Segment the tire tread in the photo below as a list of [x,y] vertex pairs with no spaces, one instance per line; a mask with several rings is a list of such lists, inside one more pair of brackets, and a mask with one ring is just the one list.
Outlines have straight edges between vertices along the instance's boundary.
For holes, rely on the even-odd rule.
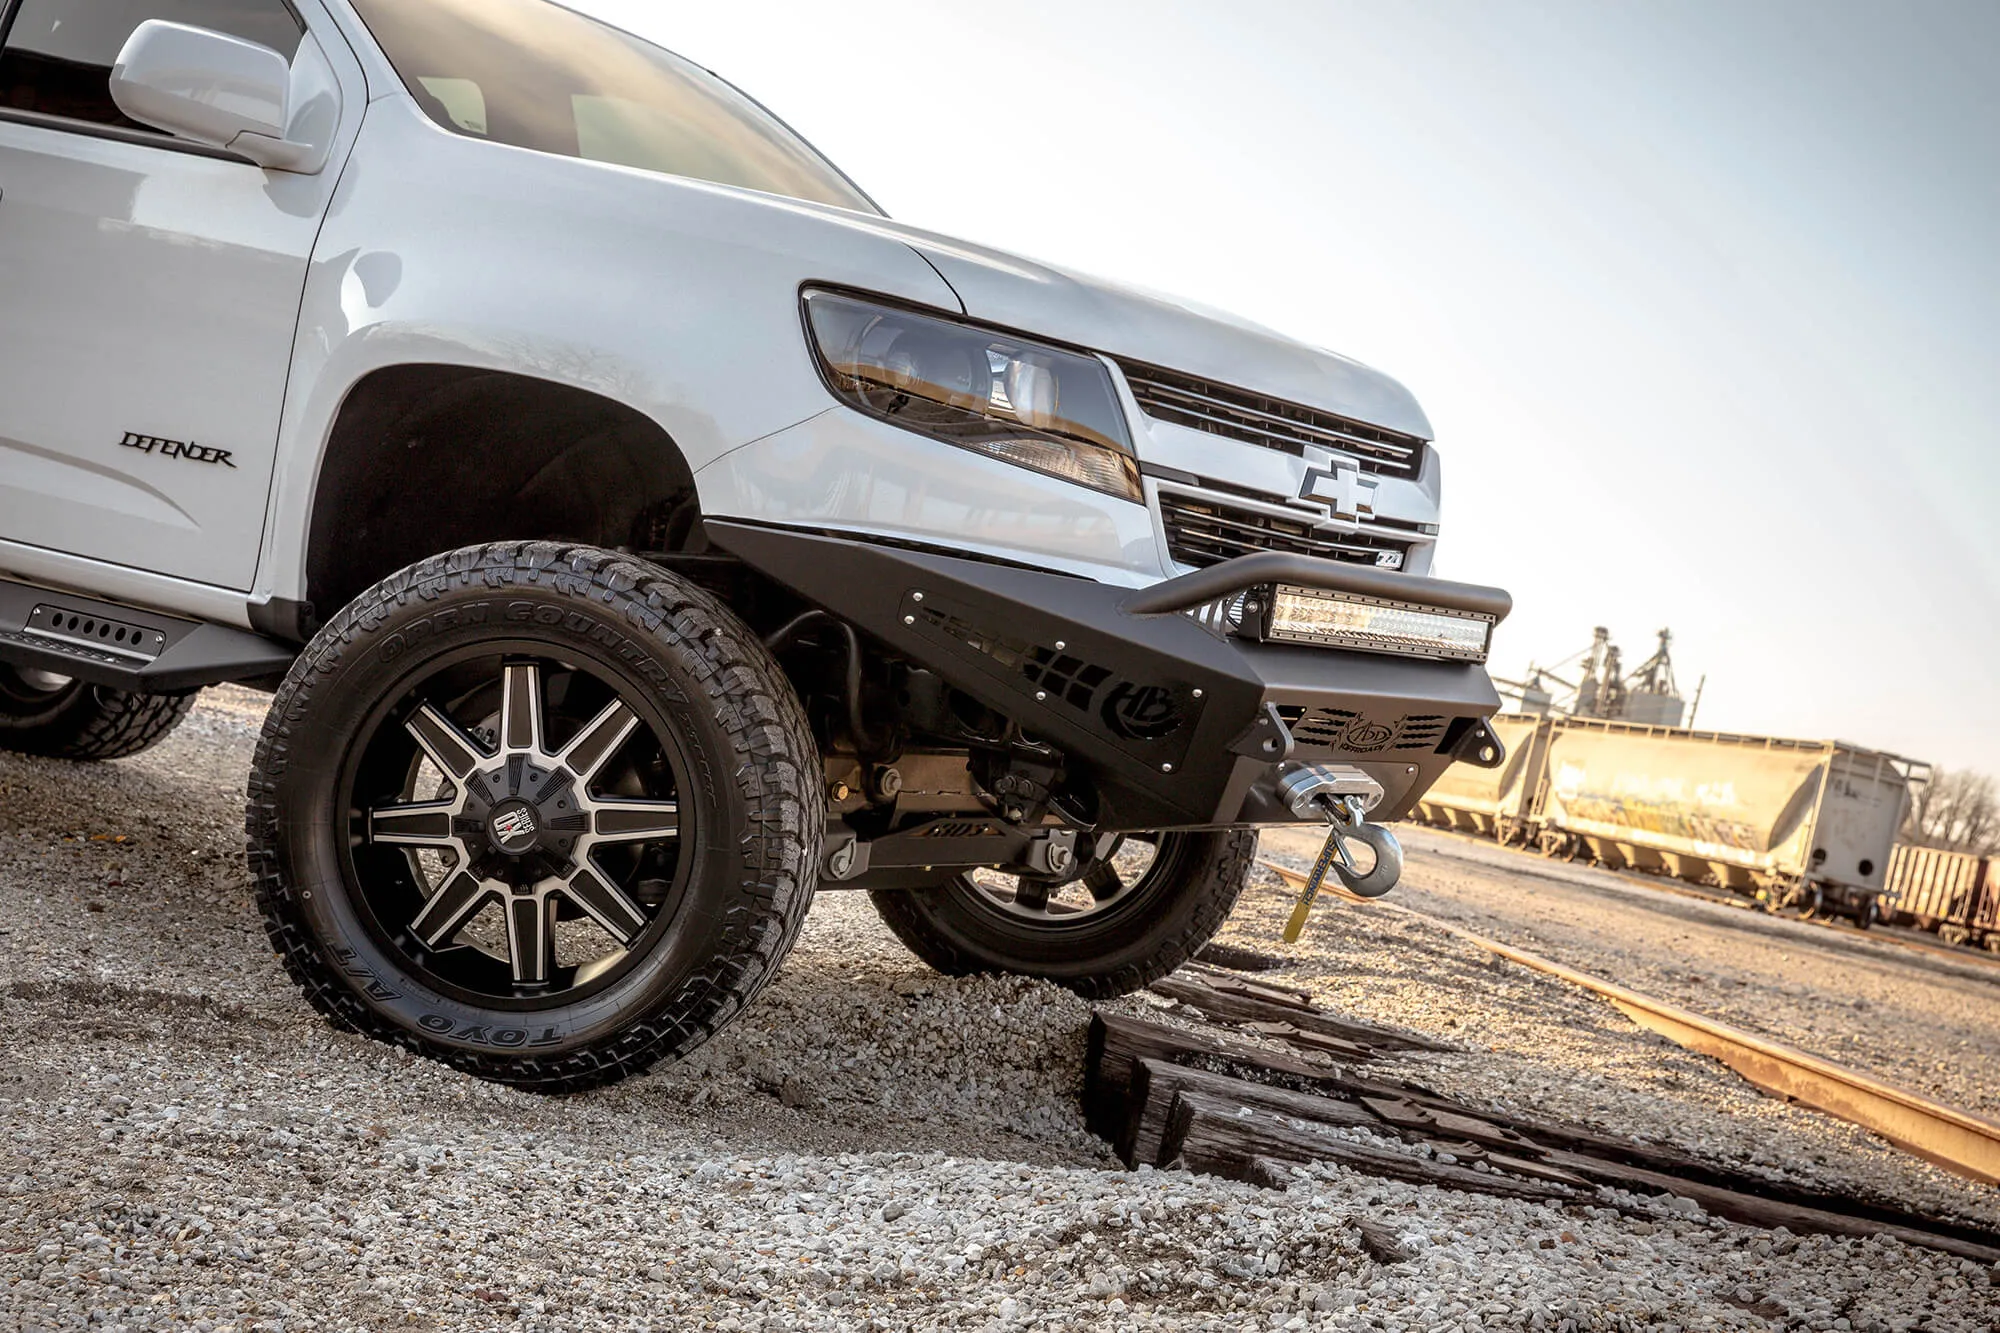
[[[713,596],[662,569],[596,548],[543,542],[514,542],[467,548],[421,561],[362,594],[315,637],[279,689],[259,741],[248,790],[246,834],[254,891],[271,945],[310,1003],[335,1026],[412,1050],[486,1079],[553,1094],[584,1090],[641,1072],[659,1061],[680,1058],[720,1031],[768,985],[798,939],[812,896],[824,821],[812,817],[823,801],[818,754],[797,694],[751,632]],[[331,672],[349,647],[376,631],[397,607],[475,586],[499,592],[524,585],[550,585],[618,612],[632,627],[695,648],[707,666],[708,700],[734,741],[739,761],[734,778],[764,822],[742,838],[763,851],[753,881],[738,886],[752,911],[732,914],[730,946],[676,990],[665,1012],[635,1019],[598,1041],[551,1056],[481,1054],[443,1045],[390,1020],[362,1001],[300,918],[295,892],[280,869],[277,789],[284,779],[294,725],[317,680]]]
[[0,745],[20,752],[79,761],[106,761],[131,757],[154,747],[179,727],[191,711],[198,693],[172,694],[145,694],[108,687],[87,685],[56,716],[43,724],[15,729],[0,729]]
[[[1248,879],[1255,857],[1256,835],[1249,831],[1235,829],[1215,838],[1220,854],[1200,864],[1199,871],[1175,889],[1175,897],[1193,895],[1193,911],[1176,926],[1160,931],[1147,958],[1118,967],[1084,974],[1049,977],[1088,1000],[1104,1000],[1135,992],[1176,971],[1213,938],[1227,919]],[[892,933],[922,961],[944,975],[964,976],[1003,970],[989,957],[956,939],[938,912],[938,895],[972,890],[953,885],[934,890],[871,890],[871,902]]]

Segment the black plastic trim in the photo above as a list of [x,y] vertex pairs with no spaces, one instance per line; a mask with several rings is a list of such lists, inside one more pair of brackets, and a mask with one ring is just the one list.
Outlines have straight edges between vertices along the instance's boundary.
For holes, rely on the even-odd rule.
[[246,610],[253,629],[263,635],[290,643],[303,644],[311,639],[319,624],[314,606],[310,601],[273,597],[266,602],[250,604]]
[[240,164],[264,170],[249,158],[227,150],[172,137],[164,132],[139,130],[12,108],[0,108],[0,120],[52,130]]

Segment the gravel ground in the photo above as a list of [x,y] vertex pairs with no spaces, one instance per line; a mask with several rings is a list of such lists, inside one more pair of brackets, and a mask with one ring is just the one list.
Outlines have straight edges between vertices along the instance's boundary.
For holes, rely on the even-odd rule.
[[[1409,862],[1392,901],[1857,1067],[1942,1100],[1992,1114],[2000,1089],[2000,977],[1979,963],[1950,965],[1851,933],[1668,894],[1608,872],[1567,865],[1419,827],[1399,826]],[[1297,963],[1278,975],[1318,991],[1325,1003],[1450,1039],[1473,1033],[1468,1055],[1439,1057],[1429,1082],[1456,1095],[1542,1110],[1578,1123],[1667,1142],[1700,1156],[1761,1168],[1821,1187],[1869,1193],[2000,1227],[2000,1194],[1912,1158],[1856,1127],[1767,1098],[1717,1063],[1641,1030],[1590,993],[1495,957],[1411,918],[1334,901],[1317,910]],[[1234,916],[1222,939],[1269,951],[1291,902],[1289,889],[1269,875]],[[1301,832],[1267,833],[1265,854],[1302,867],[1318,842]]]
[[[222,689],[163,747],[134,761],[94,767],[0,756],[0,1013],[9,1034],[0,1090],[0,1328],[663,1329],[697,1328],[1990,1329],[2000,1322],[1999,1273],[1890,1241],[1787,1237],[1664,1207],[1650,1223],[1598,1208],[1551,1209],[1315,1169],[1278,1193],[1177,1173],[1118,1171],[1083,1129],[1076,1100],[1087,1006],[1050,987],[1008,980],[946,981],[920,969],[853,895],[823,896],[786,973],[749,1016],[687,1062],[603,1091],[552,1101],[479,1083],[319,1024],[277,970],[250,909],[240,854],[240,791],[263,700]],[[1545,978],[1498,967],[1418,922],[1337,910],[1318,918],[1289,971],[1335,1004],[1499,1053],[1409,1057],[1395,1072],[1808,1175],[1846,1172],[1899,1195],[1989,1214],[1992,1201],[1813,1116],[1774,1104]],[[1285,897],[1260,883],[1229,930],[1238,942],[1271,949]],[[1355,1218],[1389,1226],[1415,1256],[1382,1266],[1361,1250]]]

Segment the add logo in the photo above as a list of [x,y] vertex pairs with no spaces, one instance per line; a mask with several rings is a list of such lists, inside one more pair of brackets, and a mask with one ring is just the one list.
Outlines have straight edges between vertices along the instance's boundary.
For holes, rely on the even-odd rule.
[[1393,739],[1394,731],[1391,727],[1373,721],[1358,721],[1349,726],[1344,737],[1344,749],[1356,752],[1366,752],[1381,749]]

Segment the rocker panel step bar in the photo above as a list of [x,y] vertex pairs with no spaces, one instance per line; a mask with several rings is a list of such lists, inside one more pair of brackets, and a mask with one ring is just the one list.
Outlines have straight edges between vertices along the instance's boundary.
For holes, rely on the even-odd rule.
[[247,631],[179,618],[10,580],[0,580],[0,662],[54,673],[139,693],[176,693],[224,682],[261,680],[284,674],[297,654],[296,647]]

